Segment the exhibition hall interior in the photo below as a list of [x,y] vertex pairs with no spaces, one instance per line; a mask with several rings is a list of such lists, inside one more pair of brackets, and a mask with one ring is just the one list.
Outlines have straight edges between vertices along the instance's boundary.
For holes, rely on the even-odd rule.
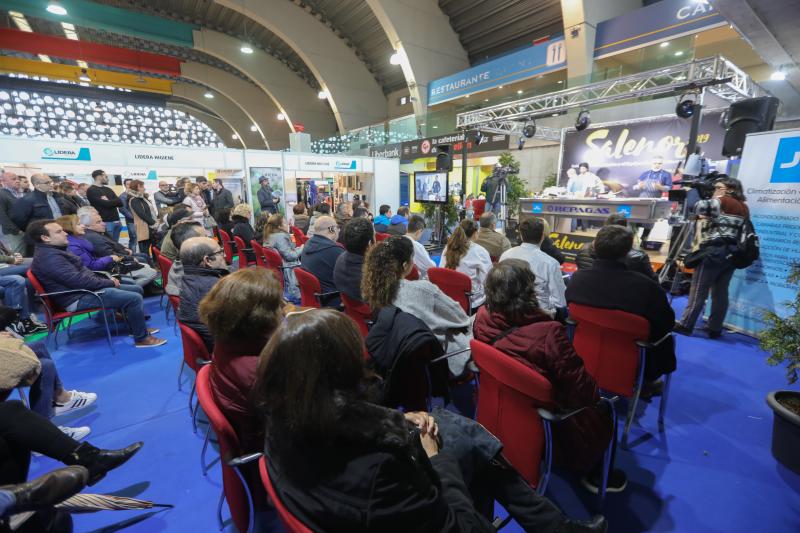
[[349,532],[681,532],[800,532],[800,5],[797,0],[0,0],[0,532]]

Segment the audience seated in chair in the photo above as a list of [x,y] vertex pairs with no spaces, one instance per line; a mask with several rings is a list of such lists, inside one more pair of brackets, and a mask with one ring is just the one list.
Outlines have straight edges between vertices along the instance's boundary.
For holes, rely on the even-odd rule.
[[[576,271],[573,275],[566,293],[567,302],[607,309],[614,309],[645,317],[650,324],[650,341],[657,341],[673,330],[675,316],[666,294],[656,281],[641,273],[629,270],[625,264],[633,243],[633,233],[629,228],[610,224],[601,228],[594,241],[595,260],[592,269]],[[675,343],[673,338],[669,338],[655,349],[646,353],[642,395],[645,399],[661,393],[664,383],[657,378],[676,369]]]
[[415,214],[410,217],[408,223],[406,237],[412,241],[414,248],[414,263],[416,267],[420,278],[423,279],[427,278],[427,272],[429,268],[436,267],[436,263],[434,263],[424,246],[419,242],[424,232],[426,225],[423,217]]
[[316,224],[320,217],[326,216],[330,216],[331,212],[330,204],[323,202],[315,205],[313,211],[312,216],[309,222],[309,229],[306,233],[309,238],[313,237],[316,232]]
[[[329,216],[322,216],[316,220],[314,227],[314,236],[304,245],[301,257],[301,267],[316,276],[320,283],[322,293],[338,292],[334,279],[334,270],[337,258],[346,251],[336,243],[339,233],[339,227],[334,219]],[[341,299],[337,295],[326,299],[322,304],[323,306],[339,308]]]
[[201,301],[221,278],[229,273],[224,257],[222,247],[213,239],[206,237],[193,237],[182,243],[180,250],[180,257],[183,268],[179,291],[180,301],[177,318],[180,322],[196,331],[202,338],[209,352],[212,353],[214,344],[212,335],[205,323],[200,318],[198,307]]
[[386,204],[382,204],[379,208],[379,214],[374,218],[373,222],[376,233],[386,233],[388,229],[392,217],[391,206]]
[[250,223],[250,218],[252,215],[252,209],[249,204],[242,203],[235,206],[231,213],[231,219],[234,224],[230,234],[231,238],[238,237],[242,239],[247,249],[245,253],[248,263],[255,263],[255,254],[253,250],[249,248],[251,240],[260,240]]
[[[113,240],[106,232],[106,226],[96,209],[90,206],[84,206],[79,208],[77,212],[78,220],[84,227],[85,233],[83,237],[93,245],[95,256],[102,257],[116,255],[125,258],[132,258],[137,260],[140,264],[144,264],[152,269],[152,260],[147,254],[134,252],[129,248]],[[145,273],[140,276],[145,278]]]
[[476,309],[485,302],[484,288],[485,280],[492,265],[491,256],[487,250],[475,242],[478,235],[478,225],[473,220],[465,219],[455,229],[442,252],[442,257],[444,261],[444,268],[458,271],[468,276],[471,281],[471,291],[470,304],[472,309]]
[[26,276],[29,266],[29,261],[25,260],[20,254],[13,254],[0,242],[0,295],[5,305],[14,310],[16,315],[1,330],[8,329],[18,335],[24,336],[47,330],[47,326],[38,321],[33,313],[35,302],[33,298],[34,290]]
[[337,289],[350,298],[360,301],[364,301],[361,294],[361,284],[365,254],[368,248],[375,243],[375,234],[373,224],[369,219],[361,217],[352,219],[346,224],[343,230],[343,242],[346,251],[337,258],[334,270],[334,281]]
[[[447,411],[403,413],[376,405],[370,395],[362,354],[362,339],[354,323],[342,314],[328,308],[289,315],[262,352],[254,393],[266,424],[265,455],[269,474],[279,497],[288,510],[312,531],[373,531],[392,532],[423,531],[496,531],[491,524],[494,500],[499,501],[526,531],[605,531],[606,523],[601,516],[588,523],[577,523],[566,518],[551,501],[537,495],[502,456],[500,442],[474,422]],[[309,344],[309,337],[320,340]]]
[[[68,241],[66,232],[53,220],[40,220],[32,223],[27,230],[28,239],[36,245],[31,270],[48,293],[81,289],[92,291],[103,291],[98,295],[106,308],[123,311],[131,328],[135,346],[143,348],[164,345],[166,340],[152,336],[157,330],[147,329],[143,307],[143,299],[140,293],[120,289],[120,284],[118,280],[96,274],[84,266],[79,258],[67,250]],[[97,297],[72,292],[67,294],[58,294],[51,297],[54,302],[69,312],[97,307]]]
[[[474,338],[492,346],[535,370],[551,382],[557,407],[566,411],[587,407],[585,410],[553,426],[555,462],[580,472],[596,467],[586,481],[597,492],[602,471],[602,458],[612,436],[613,422],[605,406],[597,407],[600,397],[596,383],[584,366],[583,362],[570,343],[564,326],[539,309],[535,292],[535,279],[526,262],[518,259],[509,259],[494,265],[486,281],[486,305],[479,310],[473,328]],[[626,483],[624,472],[616,471],[610,476],[609,491],[622,491]]]
[[[657,282],[659,277],[654,273],[648,254],[642,250],[632,247],[624,259],[624,263],[629,271],[641,273]],[[594,243],[590,243],[585,245],[578,251],[576,262],[578,269],[584,270],[593,268],[596,258],[594,247]],[[604,225],[615,225],[627,227],[627,220],[623,215],[612,214],[605,220]]]
[[511,244],[506,236],[496,230],[497,216],[492,212],[487,212],[480,215],[479,222],[480,227],[474,242],[485,248],[491,257],[498,258],[506,251],[511,248]]
[[536,298],[540,308],[553,318],[557,312],[566,307],[565,290],[565,285],[559,263],[541,250],[540,246],[545,236],[546,224],[541,218],[525,219],[519,226],[518,229],[522,242],[519,246],[511,248],[502,254],[499,261],[512,258],[521,259],[527,262],[536,279]]
[[293,225],[299,229],[305,234],[307,234],[309,230],[310,218],[307,213],[307,209],[306,204],[302,202],[299,202],[293,206]]
[[179,256],[179,247],[177,249],[170,238],[170,234],[173,227],[178,223],[185,220],[194,220],[192,217],[192,211],[186,205],[180,204],[174,208],[172,213],[167,218],[167,223],[170,229],[165,234],[160,244],[160,254],[174,262]]
[[565,257],[561,251],[556,247],[553,241],[550,237],[551,231],[550,225],[546,219],[542,218],[542,221],[544,225],[544,236],[540,247],[541,251],[553,258],[560,264],[565,263]]
[[408,206],[402,206],[397,209],[396,214],[391,217],[386,233],[393,235],[405,235],[407,232],[409,210]]
[[284,216],[280,212],[269,216],[263,231],[263,245],[274,249],[281,257],[283,266],[282,273],[286,294],[289,299],[296,302],[300,302],[300,291],[293,267],[300,266],[300,259],[303,246],[298,247],[292,242],[292,238],[289,234],[289,228]]
[[[198,237],[202,237],[206,235],[205,228],[198,222],[187,219],[175,224],[168,234],[168,238],[172,246],[179,250],[184,242],[191,238]],[[174,260],[167,276],[168,280],[165,289],[166,294],[170,296],[180,296],[180,291],[181,281],[183,274],[183,266],[179,257]]]

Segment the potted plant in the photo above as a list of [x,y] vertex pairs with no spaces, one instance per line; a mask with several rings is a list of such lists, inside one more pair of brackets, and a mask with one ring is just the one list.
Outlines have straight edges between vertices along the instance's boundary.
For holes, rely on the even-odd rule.
[[[790,311],[789,317],[783,318],[772,312],[765,312],[764,319],[768,326],[759,336],[761,348],[770,353],[767,363],[774,366],[786,363],[787,380],[790,385],[797,383],[800,367],[800,291],[792,302],[786,302],[786,306]],[[796,391],[783,390],[769,392],[767,402],[774,414],[772,442],[772,452],[774,457],[785,466],[800,475],[800,392]],[[797,285],[800,281],[800,264],[796,263],[792,265],[788,281],[791,285]]]

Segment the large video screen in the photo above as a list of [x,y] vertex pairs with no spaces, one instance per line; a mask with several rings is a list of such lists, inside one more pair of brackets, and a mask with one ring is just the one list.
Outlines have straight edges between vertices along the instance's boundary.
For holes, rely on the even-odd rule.
[[447,203],[449,185],[447,172],[427,172],[414,172],[414,198],[415,202],[424,203],[439,203],[443,204]]

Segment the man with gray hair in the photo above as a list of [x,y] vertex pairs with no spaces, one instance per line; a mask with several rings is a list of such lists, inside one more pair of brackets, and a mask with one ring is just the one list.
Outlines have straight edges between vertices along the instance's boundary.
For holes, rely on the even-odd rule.
[[496,231],[496,224],[497,218],[494,212],[484,212],[479,219],[479,226],[478,235],[475,242],[485,248],[489,253],[493,260],[497,260],[505,251],[511,248],[510,241],[503,235]]
[[24,195],[20,188],[19,178],[16,173],[4,171],[0,175],[0,218],[0,226],[3,236],[2,240],[11,253],[25,254],[25,248],[24,233],[10,218],[13,205]]
[[213,338],[207,327],[200,318],[198,309],[200,302],[221,277],[229,273],[224,256],[224,251],[216,240],[206,237],[192,237],[182,243],[180,250],[180,258],[183,268],[183,273],[180,285],[180,301],[177,318],[180,322],[196,331],[202,338],[209,352],[213,352]]
[[339,256],[346,251],[336,243],[339,235],[339,227],[335,219],[329,216],[321,216],[314,224],[314,234],[308,242],[304,245],[301,257],[301,267],[318,278],[323,293],[334,293],[329,297],[323,300],[322,304],[327,307],[338,307],[340,303],[337,287],[334,280],[335,265]]
[[181,202],[177,189],[172,191],[171,192],[169,183],[161,179],[158,184],[159,190],[154,193],[154,199],[156,206],[159,210],[172,206]]
[[34,174],[31,179],[34,189],[30,194],[25,195],[17,200],[12,208],[11,215],[11,219],[17,227],[24,230],[32,222],[36,220],[48,219],[55,219],[63,215],[52,192],[53,186],[53,181],[47,174]]

